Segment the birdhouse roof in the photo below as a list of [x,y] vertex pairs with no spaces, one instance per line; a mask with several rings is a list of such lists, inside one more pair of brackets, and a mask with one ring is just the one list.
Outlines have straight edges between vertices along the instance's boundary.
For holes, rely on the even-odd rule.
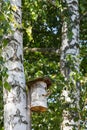
[[27,82],[27,86],[29,87],[36,83],[36,82],[41,81],[45,82],[47,85],[47,87],[51,86],[51,81],[49,77],[45,77],[43,78],[37,78],[33,80]]

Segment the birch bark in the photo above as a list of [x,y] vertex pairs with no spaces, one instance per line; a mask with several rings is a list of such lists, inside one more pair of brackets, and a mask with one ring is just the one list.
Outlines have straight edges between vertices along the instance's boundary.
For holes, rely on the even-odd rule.
[[29,125],[27,111],[26,93],[25,77],[24,73],[23,62],[23,36],[21,30],[20,31],[22,18],[21,9],[21,0],[10,0],[11,7],[13,16],[14,19],[10,22],[13,33],[6,36],[5,37],[9,42],[5,48],[3,48],[3,57],[5,60],[5,66],[6,66],[8,70],[7,72],[8,76],[7,81],[11,86],[10,92],[9,90],[4,89],[4,129],[7,130],[29,130]]
[[[76,109],[79,110],[79,103],[80,95],[79,82],[76,82],[74,78],[73,77],[75,74],[79,72],[79,61],[78,57],[79,53],[79,47],[78,49],[79,43],[79,13],[78,4],[78,0],[62,0],[64,6],[63,10],[68,12],[68,16],[63,16],[62,34],[62,39],[61,56],[61,60],[60,58],[61,66],[61,72],[65,78],[65,79],[68,83],[70,79],[71,78],[73,85],[73,92],[71,87],[70,89],[69,83],[67,86],[65,86],[61,96],[63,99],[63,96],[66,104],[67,104],[64,110],[63,111],[63,121],[61,125],[61,130],[71,130],[76,129],[74,130],[79,130],[79,120],[77,119],[77,121],[74,120],[75,118],[79,118],[78,112],[76,112],[75,113],[74,108],[78,108]],[[72,58],[70,62],[69,58],[67,61],[68,56],[70,56]],[[63,11],[62,13],[64,13]],[[71,33],[71,37],[70,35]],[[73,70],[72,68],[73,66]],[[73,63],[70,63],[71,62]]]

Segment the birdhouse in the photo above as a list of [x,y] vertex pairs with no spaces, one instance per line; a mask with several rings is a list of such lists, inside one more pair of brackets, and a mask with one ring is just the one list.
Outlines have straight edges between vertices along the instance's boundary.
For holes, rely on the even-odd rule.
[[29,93],[28,93],[30,96],[29,95],[30,99],[30,109],[33,111],[38,111],[43,112],[47,110],[47,98],[49,94],[48,94],[47,90],[48,88],[51,84],[51,83],[50,79],[46,77],[47,78],[38,78],[32,81],[29,81],[27,85],[28,85],[29,91]]

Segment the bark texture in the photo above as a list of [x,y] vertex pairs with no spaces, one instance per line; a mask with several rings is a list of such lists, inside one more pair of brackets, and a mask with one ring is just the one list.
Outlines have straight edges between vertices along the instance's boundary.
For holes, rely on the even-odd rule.
[[[71,80],[73,85],[73,89],[72,87],[70,88],[69,84],[66,86],[65,86],[63,91],[61,97],[64,98],[65,102],[65,110],[63,110],[63,121],[61,125],[61,130],[71,130],[76,129],[74,130],[79,130],[79,120],[77,119],[77,121],[74,120],[75,118],[79,118],[78,112],[75,112],[74,109],[75,108],[77,108],[77,111],[79,110],[79,101],[80,97],[79,82],[75,81],[75,79],[73,77],[75,74],[79,72],[79,61],[78,57],[79,51],[78,45],[79,47],[79,13],[78,4],[78,0],[62,0],[64,7],[63,6],[64,12],[61,13],[67,13],[68,11],[68,15],[65,16],[63,15],[62,35],[62,39],[61,56],[61,72],[65,78],[65,81],[69,82],[71,78]],[[71,62],[70,60],[71,58]]]
[[21,28],[21,22],[22,18],[21,11],[21,0],[10,0],[13,16],[14,18],[12,22],[11,20],[11,28],[13,32],[12,34],[8,34],[8,35],[4,37],[7,38],[9,42],[7,46],[4,48],[3,49],[3,56],[6,62],[5,61],[5,66],[6,66],[8,70],[7,72],[8,76],[7,81],[11,86],[10,92],[9,90],[4,89],[4,129],[7,130],[29,130],[28,127],[29,127],[27,115],[26,92],[25,78],[23,64],[23,36],[19,28]]

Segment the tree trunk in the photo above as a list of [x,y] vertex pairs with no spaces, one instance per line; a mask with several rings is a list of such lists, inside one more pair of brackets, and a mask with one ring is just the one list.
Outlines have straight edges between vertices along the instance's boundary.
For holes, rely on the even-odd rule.
[[5,48],[3,48],[3,57],[5,60],[5,66],[6,66],[8,70],[7,71],[8,76],[7,81],[10,85],[11,87],[10,91],[4,88],[4,129],[7,130],[30,130],[29,127],[30,126],[28,118],[27,102],[26,91],[25,78],[23,64],[23,36],[21,30],[21,21],[22,17],[21,12],[21,0],[10,0],[11,7],[13,16],[15,18],[11,21],[10,25],[11,24],[12,33],[4,37],[9,40],[9,42]]
[[[63,17],[62,34],[62,39],[61,56],[60,62],[61,64],[61,72],[65,78],[65,80],[67,83],[67,84],[64,88],[61,95],[61,99],[65,100],[64,103],[63,117],[63,121],[61,125],[61,130],[71,130],[76,129],[74,130],[79,130],[79,107],[80,93],[79,82],[74,79],[76,78],[74,78],[79,71],[79,61],[78,57],[79,51],[78,45],[79,47],[79,16],[78,1],[76,0],[62,0],[64,8],[63,6],[62,18]],[[75,111],[75,107],[76,109],[78,111]],[[77,119],[77,121],[74,120]],[[71,83],[73,84],[70,84]]]

